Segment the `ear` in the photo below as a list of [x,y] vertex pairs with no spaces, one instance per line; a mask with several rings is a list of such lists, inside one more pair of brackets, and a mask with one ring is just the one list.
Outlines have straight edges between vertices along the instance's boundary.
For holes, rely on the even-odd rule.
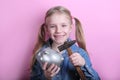
[[47,25],[44,26],[44,27],[46,35],[45,34],[45,39],[48,40],[49,39],[49,35]]
[[70,33],[72,31],[73,25],[72,23],[70,26]]
[[48,29],[46,24],[44,27],[46,32],[48,32]]
[[47,37],[49,34],[49,33],[47,25],[44,26]]

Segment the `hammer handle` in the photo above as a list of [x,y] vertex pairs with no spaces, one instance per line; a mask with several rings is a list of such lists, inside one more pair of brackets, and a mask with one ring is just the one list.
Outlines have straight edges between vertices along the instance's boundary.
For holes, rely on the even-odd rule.
[[[75,66],[76,69],[81,79],[82,80],[86,80],[84,73],[82,71],[79,66]],[[67,48],[67,51],[69,56],[72,55],[72,50],[69,48]]]

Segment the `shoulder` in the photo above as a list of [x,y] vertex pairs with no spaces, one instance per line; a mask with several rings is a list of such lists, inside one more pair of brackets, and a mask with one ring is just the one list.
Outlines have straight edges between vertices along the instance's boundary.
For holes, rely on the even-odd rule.
[[71,46],[71,48],[73,52],[77,52],[82,56],[86,55],[87,53],[85,50],[75,44]]
[[48,39],[43,46],[39,49],[37,53],[41,51],[46,48],[51,46],[51,39]]
[[[71,48],[73,53],[76,52],[77,52],[82,56],[87,55],[87,52],[76,44],[74,44],[69,48]],[[67,40],[68,41],[72,41],[69,37]]]

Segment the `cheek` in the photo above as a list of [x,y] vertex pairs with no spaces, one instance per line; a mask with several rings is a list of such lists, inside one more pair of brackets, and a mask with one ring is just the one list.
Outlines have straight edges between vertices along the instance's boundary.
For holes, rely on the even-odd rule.
[[49,36],[53,35],[54,31],[50,30],[47,31],[47,32]]
[[70,29],[72,28],[68,29],[65,31],[69,34],[70,34],[72,29]]
[[46,30],[46,34],[49,36],[50,36],[50,32],[47,28]]
[[71,32],[71,31],[69,29],[68,34],[69,36]]

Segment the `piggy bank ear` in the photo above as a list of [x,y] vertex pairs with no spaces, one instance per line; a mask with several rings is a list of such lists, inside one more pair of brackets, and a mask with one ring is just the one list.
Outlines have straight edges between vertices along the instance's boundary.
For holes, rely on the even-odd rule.
[[44,51],[44,54],[49,54],[49,52],[48,51]]

